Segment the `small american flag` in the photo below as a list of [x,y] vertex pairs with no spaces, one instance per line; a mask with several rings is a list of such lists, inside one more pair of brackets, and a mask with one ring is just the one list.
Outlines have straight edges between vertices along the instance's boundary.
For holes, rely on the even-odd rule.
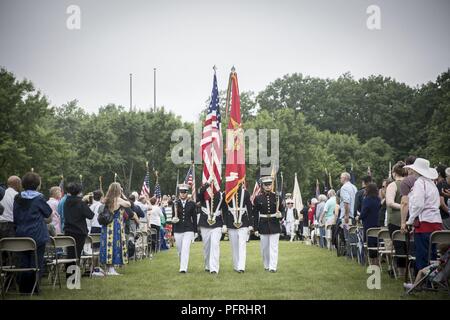
[[157,199],[161,199],[161,189],[159,183],[160,182],[156,182],[154,193],[154,195]]
[[190,166],[185,178],[184,183],[190,186],[194,185],[193,184],[193,177],[192,166]]
[[144,178],[144,180],[140,195],[150,195],[150,181],[148,168],[147,167],[147,172]]
[[258,196],[260,194],[260,190],[261,190],[260,186],[258,182],[258,180],[255,181],[255,185],[253,191],[253,192],[250,199],[253,205],[254,203],[254,201],[257,195]]

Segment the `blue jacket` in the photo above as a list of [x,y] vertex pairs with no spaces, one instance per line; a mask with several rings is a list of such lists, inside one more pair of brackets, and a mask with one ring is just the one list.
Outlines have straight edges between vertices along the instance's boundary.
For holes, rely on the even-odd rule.
[[13,211],[14,223],[17,237],[30,237],[34,239],[37,245],[37,246],[44,245],[49,241],[49,235],[47,227],[44,219],[50,217],[52,210],[44,198],[43,195],[35,191],[25,191],[16,195],[13,207]]
[[364,228],[365,232],[368,228],[378,227],[378,222],[379,212],[381,205],[381,201],[379,197],[365,197],[362,203],[361,218]]

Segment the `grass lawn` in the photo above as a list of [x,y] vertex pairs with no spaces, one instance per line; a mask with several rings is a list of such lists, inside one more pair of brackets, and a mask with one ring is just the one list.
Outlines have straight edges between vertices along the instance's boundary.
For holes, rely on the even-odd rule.
[[391,279],[386,273],[382,273],[381,290],[368,290],[366,284],[367,278],[366,269],[355,262],[343,257],[336,257],[336,252],[305,245],[300,242],[292,242],[280,241],[278,273],[269,273],[264,271],[260,254],[259,241],[251,241],[247,247],[246,273],[242,274],[234,272],[232,266],[230,245],[228,241],[221,241],[221,249],[220,274],[212,275],[204,271],[201,241],[192,244],[188,274],[178,274],[178,260],[175,248],[157,254],[153,259],[134,262],[118,270],[123,276],[96,278],[82,277],[81,290],[58,289],[52,290],[45,278],[42,294],[31,299],[163,299],[324,299],[450,299],[446,293],[422,292],[409,297],[403,297],[402,280]]

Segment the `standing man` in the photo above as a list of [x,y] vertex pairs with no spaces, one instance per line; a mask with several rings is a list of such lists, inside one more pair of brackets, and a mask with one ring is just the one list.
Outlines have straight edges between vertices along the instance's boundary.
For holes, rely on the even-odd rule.
[[251,202],[249,193],[241,184],[236,193],[236,196],[228,204],[228,210],[225,210],[224,219],[225,226],[224,224],[223,232],[228,232],[232,251],[233,265],[234,270],[239,273],[245,273],[246,257],[246,246],[248,237],[248,233],[252,231],[254,222],[253,213],[253,206]]
[[[353,222],[354,216],[355,199],[357,191],[357,187],[350,182],[351,177],[348,172],[343,172],[340,177],[340,181],[342,185],[340,192],[340,214],[338,224],[343,227],[343,235],[347,245],[348,243],[349,235],[348,237],[349,226],[351,226]],[[351,252],[347,252],[348,256]],[[346,247],[349,248],[349,245]]]
[[0,200],[0,205],[3,206],[4,210],[2,215],[0,215],[0,239],[7,237],[15,237],[15,230],[13,220],[13,211],[14,199],[15,197],[21,189],[21,179],[17,176],[12,176],[8,178],[7,183],[8,188],[6,189],[3,197],[1,201]]
[[197,220],[196,205],[194,202],[187,200],[189,186],[185,184],[181,184],[179,187],[179,199],[175,200],[173,207],[174,216],[172,220],[175,240],[180,262],[180,266],[179,273],[186,273],[188,268],[190,246],[197,233]]
[[200,232],[204,247],[205,271],[216,275],[219,271],[220,243],[222,232],[225,232],[222,215],[226,208],[225,195],[220,190],[212,195],[212,199],[206,199],[207,189],[211,186],[211,182],[206,182],[200,189],[196,200],[199,201],[201,206],[199,221]]
[[286,230],[286,235],[290,238],[290,242],[292,242],[294,238],[295,234],[295,229],[297,225],[298,227],[299,221],[299,219],[297,209],[293,208],[294,203],[293,199],[288,198],[286,201],[287,207],[284,217]]
[[261,179],[263,186],[263,194],[259,195],[255,198],[255,206],[254,210],[255,214],[255,235],[260,235],[261,241],[260,240],[262,259],[263,257],[264,270],[276,273],[278,260],[278,250],[279,238],[281,230],[280,221],[283,217],[282,212],[284,208],[281,197],[277,196],[272,190],[272,177],[266,176]]

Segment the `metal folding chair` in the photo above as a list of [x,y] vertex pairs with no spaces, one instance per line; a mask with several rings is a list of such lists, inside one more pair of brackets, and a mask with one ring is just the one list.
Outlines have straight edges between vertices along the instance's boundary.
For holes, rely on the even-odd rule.
[[380,269],[382,272],[382,257],[385,256],[387,260],[387,264],[389,268],[391,264],[390,258],[391,256],[391,250],[394,250],[394,248],[391,249],[387,248],[386,244],[391,241],[389,230],[385,229],[381,229],[378,233],[377,240],[377,249],[379,258],[378,260]]
[[371,238],[377,238],[378,240],[378,232],[382,229],[378,227],[374,228],[369,228],[366,232],[365,245],[364,243],[365,253],[366,264],[369,265],[370,265],[369,254],[370,251],[376,251],[378,254],[378,248],[376,247],[369,247],[368,244],[368,239]]
[[[1,291],[2,299],[4,299],[5,295],[9,288],[13,279],[15,280],[15,274],[23,272],[30,272],[31,271],[35,273],[35,279],[33,287],[30,295],[32,296],[39,282],[39,272],[40,270],[38,265],[37,248],[36,242],[32,238],[26,237],[17,237],[13,238],[4,238],[0,240],[0,279]],[[34,256],[34,267],[21,268],[16,266],[12,264],[3,266],[3,254],[4,252],[8,254],[10,258],[9,261],[12,262],[12,253],[22,253],[29,252],[31,251]],[[11,275],[9,279],[7,286],[5,290],[6,278],[7,273]]]
[[357,226],[351,226],[349,229],[349,234],[348,238],[349,242],[350,255],[352,260],[354,259],[354,251],[356,254],[358,259],[357,249],[358,243],[357,233]]
[[54,258],[47,264],[51,266],[51,271],[53,278],[53,289],[55,286],[57,280],[60,288],[61,288],[60,269],[61,266],[70,263],[74,263],[78,265],[78,259],[76,247],[76,243],[74,238],[69,236],[58,236],[56,237],[50,237],[50,245],[53,246],[54,251],[57,252],[57,249],[62,249],[67,251],[67,248],[72,247],[74,248],[75,258],[60,258],[58,254],[55,254]]
[[440,231],[436,231],[431,234],[429,243],[428,254],[428,265],[430,265],[433,261],[432,262],[431,257],[433,246],[433,245],[446,244],[450,244],[450,230],[442,230]]
[[[153,238],[154,235],[156,240],[155,243],[155,249],[153,253],[155,253],[159,252],[160,246],[160,236],[157,229],[155,228],[150,228],[150,235],[151,241],[154,241]],[[152,247],[153,246],[150,246],[150,250]]]

